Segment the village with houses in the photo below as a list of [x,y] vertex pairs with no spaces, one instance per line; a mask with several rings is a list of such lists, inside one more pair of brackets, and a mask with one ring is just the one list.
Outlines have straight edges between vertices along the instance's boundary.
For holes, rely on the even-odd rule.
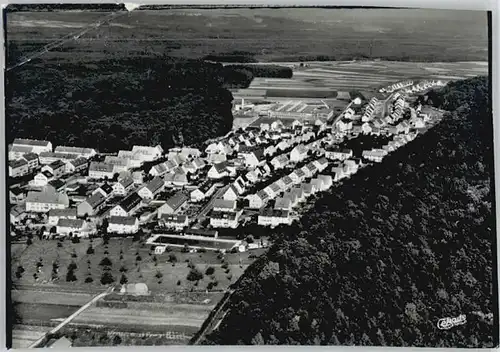
[[[147,243],[155,245],[157,253],[163,253],[167,247],[227,251],[245,251],[267,245],[266,241],[245,243],[245,227],[251,224],[264,227],[288,226],[295,221],[320,192],[328,192],[362,168],[382,162],[385,156],[416,138],[438,120],[436,111],[410,105],[411,94],[445,84],[440,81],[413,82],[404,81],[379,90],[390,94],[384,100],[374,97],[364,102],[359,96],[351,100],[339,115],[335,116],[332,109],[296,99],[270,104],[266,110],[260,106],[252,122],[202,146],[180,146],[164,151],[161,146],[135,146],[130,150],[120,150],[116,155],[102,154],[90,146],[55,146],[49,141],[16,138],[9,146],[10,208],[11,235],[23,236],[26,231],[41,231],[44,238],[101,236],[105,233],[110,235],[131,236],[140,232],[148,237]],[[252,112],[256,106],[242,101],[234,106],[235,112]]]

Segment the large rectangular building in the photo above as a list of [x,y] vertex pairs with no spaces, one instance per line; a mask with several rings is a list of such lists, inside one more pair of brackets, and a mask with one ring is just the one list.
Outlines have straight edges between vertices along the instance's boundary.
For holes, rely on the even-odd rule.
[[330,119],[334,114],[334,110],[322,103],[316,104],[305,103],[301,101],[296,101],[292,100],[283,104],[279,104],[275,106],[268,111],[269,116],[275,118],[294,118],[307,120],[324,119]]
[[27,139],[15,139],[12,144],[13,147],[20,147],[31,148],[30,152],[37,153],[35,154],[39,154],[42,152],[52,152],[52,143],[48,141],[37,140]]

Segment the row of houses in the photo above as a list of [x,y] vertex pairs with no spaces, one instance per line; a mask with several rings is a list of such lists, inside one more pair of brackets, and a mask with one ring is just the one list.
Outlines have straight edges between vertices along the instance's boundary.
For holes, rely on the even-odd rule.
[[291,210],[298,205],[314,194],[328,190],[333,185],[333,181],[331,175],[321,175],[321,174],[307,182],[304,182],[299,185],[293,186],[283,193],[281,197],[276,198],[275,203],[273,208],[269,207],[262,209],[259,213],[257,220],[258,225],[275,227],[281,225],[290,225],[294,219],[291,216]]
[[387,93],[391,93],[397,90],[413,85],[413,80],[405,80],[407,81],[398,82],[387,87],[379,89],[379,92]]
[[388,144],[383,146],[382,148],[363,151],[362,155],[364,159],[374,162],[378,163],[382,162],[384,157],[389,153],[395,150],[409,142],[415,139],[418,133],[415,132],[408,133],[399,135],[395,135],[393,140],[388,142]]
[[51,141],[27,139],[14,139],[13,143],[8,146],[8,160],[15,160],[21,158],[26,154],[33,153],[38,155],[42,158],[47,158],[47,164],[55,160],[50,160],[51,157],[56,157],[63,159],[75,159],[79,157],[83,157],[89,159],[97,154],[96,150],[91,148],[62,146],[57,146],[54,151]]
[[426,81],[422,81],[417,84],[413,85],[402,90],[404,92],[408,94],[417,93],[436,87],[441,87],[447,84],[446,83],[446,82],[439,80],[424,80]]
[[372,120],[376,109],[380,102],[379,101],[376,97],[372,97],[366,107],[361,119],[362,122],[368,122]]
[[[56,169],[55,174],[51,171],[55,177],[59,177],[64,174],[74,173],[76,171],[84,170],[88,165],[88,160],[83,157],[79,157],[74,154],[60,154],[64,157],[59,158],[51,157],[49,158],[42,156],[49,153],[52,154],[57,154],[50,152],[43,152],[38,155],[34,153],[28,153],[17,159],[11,160],[9,162],[9,177],[19,177],[33,173],[40,165],[44,165],[41,171]],[[67,155],[71,155],[71,158],[63,158]]]
[[293,185],[302,183],[304,180],[313,176],[318,172],[323,171],[328,165],[328,160],[324,157],[311,162],[283,177],[253,194],[251,194],[245,197],[249,203],[249,208],[255,209],[259,209],[265,206],[269,200],[274,199],[279,195],[292,187]]

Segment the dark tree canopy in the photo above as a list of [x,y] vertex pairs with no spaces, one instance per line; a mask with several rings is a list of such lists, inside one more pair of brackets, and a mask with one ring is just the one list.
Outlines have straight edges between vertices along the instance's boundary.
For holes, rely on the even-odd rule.
[[[230,309],[217,330],[205,339],[204,344],[344,344],[443,347],[491,347],[497,344],[497,333],[492,320],[486,315],[496,311],[492,277],[494,262],[492,250],[495,225],[492,188],[493,172],[492,118],[489,103],[488,79],[481,77],[451,84],[443,90],[431,93],[433,104],[451,109],[439,125],[388,156],[383,163],[361,170],[333,192],[322,197],[298,223],[284,229],[276,229],[271,235],[274,243],[268,252],[250,266],[239,281],[229,303]],[[444,334],[436,328],[437,321],[444,317],[454,317],[466,313],[467,323]]]
[[[49,139],[54,145],[69,145],[93,147],[103,152],[115,152],[120,149],[129,149],[134,145],[152,145],[159,144],[166,149],[180,143],[179,136],[183,137],[183,144],[195,144],[226,133],[232,128],[231,94],[225,87],[224,77],[228,72],[219,64],[196,61],[173,61],[166,58],[127,58],[101,61],[90,67],[86,65],[40,63],[35,60],[7,73],[6,77],[8,90],[6,94],[7,126],[10,141],[15,138]],[[9,51],[14,57],[16,48],[10,47]],[[15,62],[17,58],[11,57],[8,61]],[[237,83],[238,77],[231,82]]]

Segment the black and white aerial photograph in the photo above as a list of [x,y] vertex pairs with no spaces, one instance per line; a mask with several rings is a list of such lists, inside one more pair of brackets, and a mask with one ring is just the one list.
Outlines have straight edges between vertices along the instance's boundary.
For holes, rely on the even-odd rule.
[[498,347],[498,306],[492,98],[492,13],[487,11],[420,8],[223,5],[53,4],[12,4],[4,6],[6,209],[7,348],[51,348],[127,346],[297,345],[488,348]]

